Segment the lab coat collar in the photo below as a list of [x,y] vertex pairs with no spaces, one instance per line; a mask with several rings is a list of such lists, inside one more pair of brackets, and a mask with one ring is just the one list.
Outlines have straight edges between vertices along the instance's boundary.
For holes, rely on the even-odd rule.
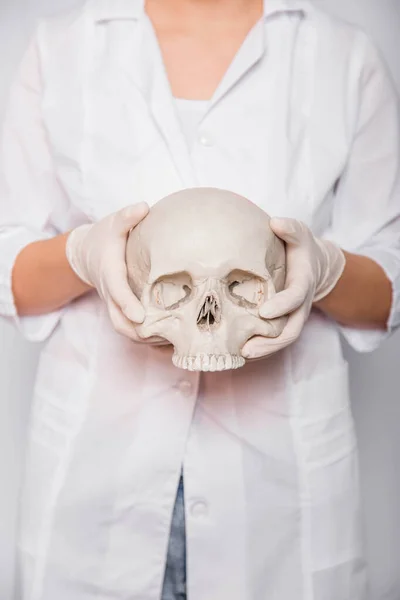
[[310,0],[264,0],[264,18],[266,19],[270,17],[279,13],[299,13],[303,14],[307,13],[310,9]]
[[[125,19],[138,19],[145,12],[145,0],[89,0],[88,5],[91,12],[96,22],[103,21]],[[308,0],[264,0],[264,18],[268,18],[278,13],[299,12],[305,13],[310,9],[310,3]]]
[[298,15],[302,18],[310,8],[309,0],[264,0],[264,19],[260,19],[255,26],[255,30],[253,35],[247,37],[243,44],[241,52],[237,54],[224,77],[212,100],[212,105],[220,100],[226,93],[230,89],[261,59],[266,49],[267,43],[265,24],[269,18],[283,14],[292,13]]
[[124,19],[139,19],[144,12],[144,0],[88,0],[88,8],[96,22]]

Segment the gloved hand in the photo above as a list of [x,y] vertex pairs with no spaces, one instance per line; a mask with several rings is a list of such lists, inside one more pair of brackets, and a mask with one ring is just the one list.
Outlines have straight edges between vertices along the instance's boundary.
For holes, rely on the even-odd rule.
[[293,343],[299,336],[312,308],[312,304],[328,295],[336,285],[345,267],[345,256],[341,249],[329,241],[315,238],[307,226],[301,222],[293,219],[281,218],[273,218],[270,222],[270,226],[276,235],[286,243],[286,276],[285,289],[263,304],[260,308],[259,313],[262,318],[271,319],[289,314],[287,324],[278,338],[268,338],[260,336],[256,336],[248,341],[244,346],[242,350],[243,357],[250,360],[267,356]]
[[142,323],[144,319],[144,310],[139,300],[133,293],[128,283],[125,256],[126,245],[129,232],[147,215],[149,208],[145,202],[127,207],[104,218],[97,223],[79,226],[69,234],[66,245],[66,253],[68,261],[74,271],[83,282],[95,288],[106,304],[112,324],[117,332],[130,338],[135,341],[152,342],[159,343],[162,338],[149,338],[145,340],[138,337],[136,330],[136,325]]

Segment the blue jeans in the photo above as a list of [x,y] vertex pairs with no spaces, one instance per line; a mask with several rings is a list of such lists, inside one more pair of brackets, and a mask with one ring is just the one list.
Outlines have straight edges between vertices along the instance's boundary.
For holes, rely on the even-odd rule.
[[173,514],[169,542],[165,574],[161,600],[187,600],[186,587],[186,547],[185,524],[183,476],[181,476],[178,488]]

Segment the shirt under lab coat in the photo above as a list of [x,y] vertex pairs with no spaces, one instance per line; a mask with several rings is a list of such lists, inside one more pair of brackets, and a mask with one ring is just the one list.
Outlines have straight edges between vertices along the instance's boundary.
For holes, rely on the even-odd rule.
[[[21,519],[20,548],[25,600],[159,600],[161,591],[172,510],[182,464],[185,482],[188,588],[189,600],[364,600],[367,580],[360,523],[357,446],[349,401],[347,367],[342,355],[338,326],[315,310],[296,343],[271,358],[250,363],[236,371],[202,374],[185,372],[172,366],[170,348],[138,346],[113,331],[103,304],[93,292],[53,315],[17,318],[11,290],[11,271],[17,253],[29,243],[98,219],[126,205],[144,200],[151,204],[172,191],[196,185],[228,188],[253,200],[270,214],[300,218],[319,236],[330,237],[347,250],[370,256],[382,266],[394,285],[389,332],[400,323],[400,224],[398,106],[393,86],[375,48],[364,33],[323,13],[308,1],[267,0],[264,16],[248,35],[216,91],[190,146],[182,133],[156,38],[140,0],[93,0],[71,13],[41,21],[14,83],[3,133],[0,209],[0,310],[31,340],[45,341],[34,391]],[[349,342],[360,351],[374,350],[389,333],[341,329]]]

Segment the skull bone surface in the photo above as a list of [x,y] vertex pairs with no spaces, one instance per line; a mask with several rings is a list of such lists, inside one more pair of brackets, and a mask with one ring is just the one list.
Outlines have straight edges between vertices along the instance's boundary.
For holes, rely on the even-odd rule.
[[130,286],[145,308],[145,321],[139,328],[139,335],[144,338],[159,336],[174,345],[173,363],[176,367],[196,371],[218,371],[242,367],[245,362],[241,350],[246,341],[256,335],[275,337],[281,333],[286,318],[270,320],[260,318],[258,311],[262,303],[284,287],[285,275],[285,246],[269,228],[269,216],[261,209],[245,198],[228,191],[211,188],[194,188],[177,192],[161,200],[153,206],[146,218],[129,234],[126,256]]

